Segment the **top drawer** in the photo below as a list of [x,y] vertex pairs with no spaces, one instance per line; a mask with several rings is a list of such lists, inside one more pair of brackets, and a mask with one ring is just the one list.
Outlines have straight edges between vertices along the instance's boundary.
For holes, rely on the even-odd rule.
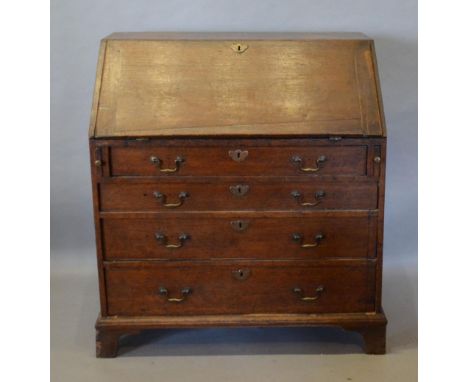
[[281,146],[230,144],[194,146],[176,145],[166,146],[150,145],[143,143],[141,145],[121,146],[111,146],[109,154],[110,169],[109,174],[113,176],[263,176],[319,175],[331,175],[366,176],[367,145],[346,145],[342,146],[328,145],[289,145]]

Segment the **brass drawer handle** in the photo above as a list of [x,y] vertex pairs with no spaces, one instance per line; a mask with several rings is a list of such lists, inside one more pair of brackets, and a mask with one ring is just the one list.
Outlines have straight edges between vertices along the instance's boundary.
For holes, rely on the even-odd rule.
[[327,159],[325,155],[319,156],[316,160],[316,167],[303,167],[304,160],[299,156],[297,155],[291,158],[292,162],[298,166],[300,171],[305,172],[315,172],[319,171],[322,167],[320,165],[324,163]]
[[181,248],[186,240],[190,239],[189,235],[184,233],[180,234],[178,238],[179,242],[178,244],[167,244],[168,239],[167,236],[162,233],[156,233],[155,236],[156,240],[166,247],[167,248],[174,249]]
[[163,161],[159,158],[155,156],[151,156],[150,158],[150,162],[158,167],[160,172],[165,173],[174,173],[180,170],[180,165],[186,160],[180,156],[177,156],[174,162],[175,162],[175,167],[173,168],[161,168],[162,164]]
[[169,297],[169,291],[164,287],[160,287],[159,290],[159,294],[167,297],[165,301],[177,303],[183,302],[186,299],[188,295],[192,293],[192,289],[188,287],[181,289],[180,294],[181,292],[181,298]]
[[321,203],[323,199],[326,195],[326,193],[322,190],[315,192],[315,202],[302,202],[303,198],[302,194],[298,191],[297,192],[296,190],[291,192],[291,196],[295,198],[298,203],[302,206],[307,206],[312,207],[317,205]]
[[297,287],[293,288],[293,292],[297,294],[302,301],[314,301],[318,300],[321,296],[324,290],[324,287],[322,286],[318,286],[315,290],[315,296],[306,296],[305,297],[304,292],[301,288]]
[[167,196],[158,191],[156,191],[152,194],[154,195],[156,199],[160,200],[163,206],[167,208],[175,208],[179,207],[184,204],[185,199],[189,197],[189,194],[186,192],[180,192],[178,196],[179,202],[177,203],[166,203],[167,197]]
[[292,236],[293,240],[299,243],[300,243],[301,248],[312,248],[317,247],[324,238],[324,235],[322,234],[317,234],[315,237],[315,242],[313,243],[303,243],[303,235],[298,233],[294,233]]

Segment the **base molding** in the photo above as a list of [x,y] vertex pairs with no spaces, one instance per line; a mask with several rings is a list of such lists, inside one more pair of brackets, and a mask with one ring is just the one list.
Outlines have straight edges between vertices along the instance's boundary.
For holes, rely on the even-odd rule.
[[140,317],[108,316],[104,317],[99,316],[96,322],[96,356],[100,358],[108,358],[117,356],[120,335],[136,334],[145,329],[180,328],[229,327],[267,327],[272,326],[283,327],[314,326],[336,326],[348,331],[354,331],[360,333],[364,342],[364,349],[367,354],[384,354],[386,345],[386,330],[387,320],[383,312],[377,313],[301,314],[257,314],[235,315],[210,315],[188,316],[145,316]]

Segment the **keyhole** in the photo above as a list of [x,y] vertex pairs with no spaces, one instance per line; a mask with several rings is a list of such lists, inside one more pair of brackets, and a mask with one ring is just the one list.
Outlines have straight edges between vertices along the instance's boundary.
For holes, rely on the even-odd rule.
[[240,195],[241,191],[241,187],[239,186],[237,186],[237,191]]
[[241,232],[247,229],[249,225],[249,221],[237,220],[235,221],[231,221],[230,224],[232,228],[236,231]]
[[241,46],[239,44],[237,47],[238,52],[239,51],[241,50]]
[[238,280],[243,280],[241,281],[248,279],[250,276],[250,272],[248,269],[244,270],[243,269],[240,269],[232,271],[233,277]]
[[[240,158],[241,154],[240,152],[237,152],[236,155],[238,159]],[[239,48],[240,48],[240,47],[239,46]]]

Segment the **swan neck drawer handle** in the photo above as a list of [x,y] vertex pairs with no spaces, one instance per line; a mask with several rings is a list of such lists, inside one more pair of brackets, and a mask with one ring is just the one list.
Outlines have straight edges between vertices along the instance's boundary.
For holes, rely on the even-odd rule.
[[298,203],[302,206],[312,207],[317,205],[321,203],[324,198],[325,198],[326,194],[324,191],[320,190],[315,193],[315,202],[304,202],[303,199],[303,195],[298,191],[293,191],[291,192],[291,196],[295,198]]
[[174,297],[169,297],[169,293],[168,289],[164,287],[160,287],[159,290],[159,294],[163,296],[166,296],[166,301],[173,303],[179,303],[185,301],[188,295],[192,293],[192,289],[188,287],[181,289],[180,293],[181,297],[178,298]]
[[168,240],[167,236],[162,233],[156,233],[155,236],[156,240],[166,247],[167,248],[171,249],[175,249],[183,247],[185,241],[189,239],[190,237],[189,235],[184,233],[179,235],[178,239],[179,243],[177,244],[167,244]]
[[319,246],[320,242],[324,239],[324,235],[322,234],[317,234],[315,237],[315,242],[311,243],[303,243],[303,235],[298,233],[294,233],[292,236],[293,240],[299,243],[302,249],[303,248],[313,248]]
[[326,156],[322,155],[317,158],[315,162],[316,163],[316,167],[303,167],[303,163],[305,162],[302,157],[301,157],[297,155],[291,158],[291,161],[297,166],[298,166],[299,170],[303,172],[316,172],[320,170],[322,168],[321,165],[326,162],[327,159]]
[[155,156],[151,156],[150,158],[150,162],[158,167],[159,171],[162,173],[174,173],[179,171],[181,164],[186,160],[182,157],[178,155],[174,161],[175,165],[175,167],[171,168],[161,168],[163,163],[163,162],[159,157]]
[[293,288],[293,292],[299,296],[300,300],[308,302],[314,301],[318,300],[321,296],[324,290],[324,287],[322,286],[318,286],[315,290],[315,296],[306,296],[305,297],[304,292],[301,288],[297,287]]
[[153,194],[155,198],[159,200],[165,208],[176,208],[182,206],[185,200],[185,199],[189,197],[189,194],[186,192],[180,192],[178,196],[179,202],[175,203],[168,203],[166,202],[167,198],[167,196],[156,190]]

